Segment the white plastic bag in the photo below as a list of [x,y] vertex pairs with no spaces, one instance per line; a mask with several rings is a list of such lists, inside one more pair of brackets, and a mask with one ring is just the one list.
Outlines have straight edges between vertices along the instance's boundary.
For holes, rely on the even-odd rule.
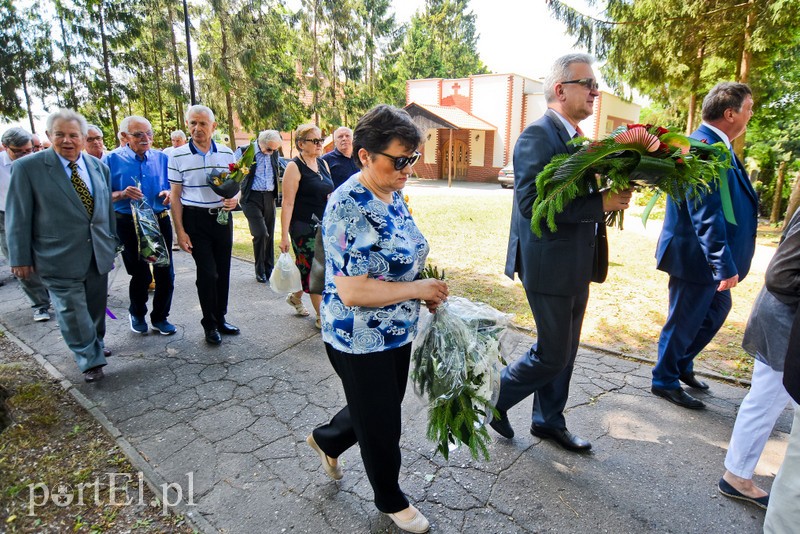
[[273,291],[280,293],[293,293],[302,290],[301,279],[300,272],[289,253],[285,252],[280,254],[272,273],[270,277],[270,286]]

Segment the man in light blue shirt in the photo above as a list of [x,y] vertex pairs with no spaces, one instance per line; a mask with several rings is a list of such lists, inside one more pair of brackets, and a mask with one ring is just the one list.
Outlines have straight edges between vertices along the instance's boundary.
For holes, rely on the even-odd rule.
[[[125,145],[118,150],[106,155],[103,161],[108,165],[111,174],[112,196],[117,224],[117,233],[124,246],[122,255],[127,271],[131,276],[129,288],[130,304],[129,308],[130,326],[132,331],[143,335],[148,333],[148,325],[145,318],[147,311],[148,289],[152,280],[156,279],[152,310],[150,316],[152,329],[164,335],[174,334],[177,328],[166,320],[170,310],[174,286],[174,271],[171,251],[172,231],[169,213],[170,187],[168,181],[168,157],[160,151],[152,150],[153,130],[148,120],[139,116],[128,116],[119,125]],[[137,234],[132,214],[132,201],[145,200],[153,210],[166,243],[166,252],[171,256],[168,266],[153,265],[151,276],[150,264],[140,257]]]
[[266,130],[260,133],[256,143],[255,164],[242,182],[240,203],[248,222],[253,241],[256,281],[265,284],[271,275],[274,265],[274,236],[276,197],[280,187],[280,178],[282,171],[279,162],[278,151],[281,147],[282,139],[278,131]]

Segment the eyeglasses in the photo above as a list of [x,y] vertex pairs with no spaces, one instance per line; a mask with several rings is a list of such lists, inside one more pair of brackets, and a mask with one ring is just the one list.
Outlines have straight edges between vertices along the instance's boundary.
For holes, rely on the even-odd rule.
[[103,137],[101,136],[94,136],[90,137],[87,137],[87,142],[89,142],[89,143],[103,140]]
[[27,148],[17,148],[9,146],[8,145],[7,149],[16,155],[23,155],[30,154],[34,151],[32,146]]
[[411,156],[392,156],[388,154],[381,152],[375,152],[392,160],[394,164],[394,168],[399,171],[404,169],[407,166],[413,166],[417,163],[421,156],[420,152],[416,152]]
[[305,138],[301,140],[303,141],[310,142],[318,146],[322,145],[325,139],[321,138]]
[[272,148],[266,148],[264,149],[265,153],[270,154],[274,152],[276,150]]
[[578,79],[559,82],[563,85],[566,84],[577,84],[582,86],[592,91],[596,91],[599,89],[599,85],[595,79],[589,78],[585,78],[581,79]]
[[127,133],[127,135],[129,135],[137,139],[141,139],[145,137],[146,136],[151,139],[154,137],[154,133],[152,130],[144,132]]

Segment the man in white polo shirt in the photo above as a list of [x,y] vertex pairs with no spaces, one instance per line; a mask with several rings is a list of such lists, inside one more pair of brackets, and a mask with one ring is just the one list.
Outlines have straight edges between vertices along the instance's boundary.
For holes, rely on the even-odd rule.
[[221,345],[221,334],[234,335],[239,333],[239,329],[225,320],[228,298],[233,231],[232,216],[226,224],[220,224],[217,217],[220,210],[231,211],[238,205],[238,198],[224,199],[215,193],[207,184],[207,178],[216,173],[228,171],[229,164],[235,162],[233,153],[228,147],[214,143],[212,135],[216,127],[213,111],[206,106],[194,105],[187,110],[186,123],[191,139],[187,144],[174,149],[169,158],[169,180],[171,188],[172,217],[180,248],[193,255],[197,268],[197,278],[196,285],[203,316],[201,323],[204,329],[206,342],[212,345]]

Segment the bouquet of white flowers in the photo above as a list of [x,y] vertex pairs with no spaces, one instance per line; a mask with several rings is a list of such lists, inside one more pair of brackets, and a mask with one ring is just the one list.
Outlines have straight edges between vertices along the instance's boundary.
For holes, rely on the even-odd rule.
[[443,305],[420,321],[418,334],[413,344],[411,379],[416,393],[428,401],[428,419],[427,437],[437,443],[437,449],[447,460],[450,451],[465,443],[473,456],[477,460],[479,451],[487,461],[489,457],[487,446],[491,439],[485,427],[496,413],[494,406],[499,395],[501,358],[498,338],[508,323],[510,317],[483,303],[474,303],[464,298],[450,297]]

